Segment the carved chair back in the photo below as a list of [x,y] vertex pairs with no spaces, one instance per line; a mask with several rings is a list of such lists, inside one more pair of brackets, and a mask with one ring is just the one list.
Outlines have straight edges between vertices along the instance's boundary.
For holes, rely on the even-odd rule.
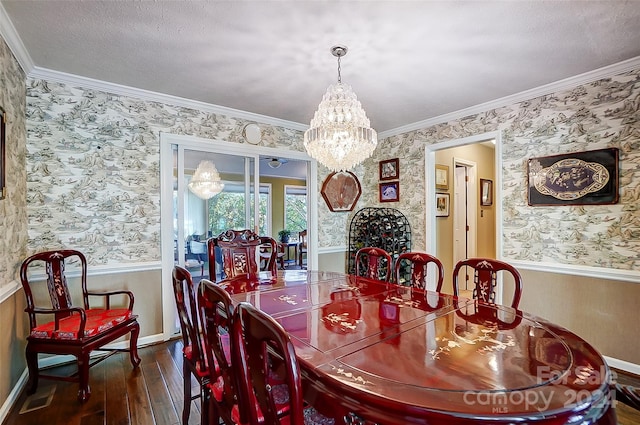
[[381,248],[373,247],[365,247],[358,250],[355,257],[356,271],[356,275],[388,282],[391,276],[392,264],[391,255]]
[[469,258],[458,262],[455,267],[453,273],[453,283],[454,295],[459,296],[460,292],[459,282],[460,272],[463,267],[470,268],[473,270],[473,297],[487,303],[495,303],[496,299],[497,276],[500,271],[508,273],[512,276],[514,288],[514,292],[511,304],[511,308],[518,308],[522,292],[522,279],[520,274],[516,268],[505,262],[499,260],[486,258]]
[[410,252],[400,254],[397,259],[395,265],[395,283],[402,285],[411,286],[420,289],[426,289],[428,268],[429,264],[433,264],[436,270],[437,276],[435,292],[440,292],[442,287],[444,275],[444,268],[442,262],[436,257],[426,253],[418,252]]

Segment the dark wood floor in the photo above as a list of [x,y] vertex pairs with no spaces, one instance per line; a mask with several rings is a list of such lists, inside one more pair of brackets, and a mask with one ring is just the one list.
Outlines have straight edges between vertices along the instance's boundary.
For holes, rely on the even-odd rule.
[[[173,340],[166,343],[146,347],[138,350],[142,361],[140,369],[133,370],[126,353],[116,354],[91,369],[90,381],[92,392],[90,400],[82,405],[76,401],[77,384],[65,382],[42,380],[37,392],[28,398],[23,392],[4,424],[9,425],[91,425],[103,424],[126,425],[152,425],[179,424],[182,410],[183,393],[182,388],[182,340]],[[617,412],[619,425],[640,425],[640,413],[618,403]],[[617,382],[640,386],[640,377],[618,373]],[[199,400],[192,403],[192,412],[189,425],[198,425],[200,418]],[[62,372],[74,371],[76,366],[69,365],[56,368]],[[197,384],[193,380],[192,391],[194,395],[198,393]],[[36,409],[23,413],[19,413],[23,407],[31,407]],[[45,407],[39,407],[46,403],[51,395],[50,403]]]
[[[136,370],[132,368],[127,353],[118,353],[93,367],[90,374],[91,397],[87,403],[81,405],[76,400],[77,384],[69,382],[42,380],[35,395],[28,397],[23,393],[5,421],[6,425],[84,425],[105,424],[130,425],[128,424],[152,425],[179,424],[183,405],[183,393],[181,340],[173,340],[166,343],[145,347],[138,351],[142,360],[141,367]],[[192,403],[192,412],[189,423],[194,425],[199,424],[200,417],[199,399]],[[25,406],[36,406],[44,404],[53,389],[53,397],[48,406],[20,414],[20,410]],[[56,368],[62,372],[75,371],[75,366],[70,365]],[[197,383],[193,381],[193,394],[198,394]]]

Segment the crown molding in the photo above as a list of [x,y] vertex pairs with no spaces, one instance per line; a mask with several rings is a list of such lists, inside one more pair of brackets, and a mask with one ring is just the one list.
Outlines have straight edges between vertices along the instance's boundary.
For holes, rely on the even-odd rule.
[[34,66],[33,60],[31,58],[9,17],[1,3],[0,4],[0,33],[25,73],[28,74],[33,70]]
[[378,138],[382,139],[429,127],[435,125],[455,120],[472,115],[530,100],[540,96],[546,95],[578,86],[640,68],[640,55],[633,58],[614,64],[581,74],[531,89],[453,112],[420,121],[378,133]]
[[189,99],[133,87],[52,70],[35,66],[27,76],[31,78],[57,82],[74,86],[106,92],[118,95],[133,97],[146,101],[163,103],[175,106],[189,108],[211,113],[258,122],[264,124],[296,130],[305,131],[309,126],[304,124],[280,119],[268,116]]

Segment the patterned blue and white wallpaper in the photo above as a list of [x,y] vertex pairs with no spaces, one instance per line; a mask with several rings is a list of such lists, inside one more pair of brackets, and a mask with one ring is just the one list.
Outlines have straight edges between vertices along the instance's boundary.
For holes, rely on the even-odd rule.
[[0,254],[0,287],[7,285],[13,281],[19,281],[19,271],[20,265],[26,254],[27,250],[26,178],[24,169],[26,150],[25,95],[26,91],[25,84],[26,77],[4,40],[0,36],[0,106],[5,111],[6,133],[6,146],[4,168],[6,179],[6,198],[0,201]]
[[[242,131],[247,121],[200,111],[69,86],[64,84],[31,79],[27,87],[27,119],[28,141],[27,171],[29,230],[29,247],[31,252],[60,247],[73,247],[85,252],[91,265],[111,265],[160,260],[159,136],[161,132],[189,135],[233,143],[242,143]],[[298,131],[262,125],[263,133],[262,145],[302,151],[302,134]]]
[[[528,261],[640,271],[640,69],[617,76],[486,112],[389,138],[381,142],[373,158],[367,162],[367,178],[363,188],[363,199],[359,204],[377,206],[377,160],[400,157],[401,186],[412,190],[402,190],[400,202],[392,205],[407,215],[412,226],[413,247],[425,247],[424,182],[424,146],[494,131],[501,132],[503,145],[502,191],[503,195],[503,249],[505,258]],[[586,206],[532,207],[527,205],[527,158],[599,149],[617,146],[620,151],[619,203],[614,205]]]
[[[627,270],[640,270],[640,211],[637,206],[640,195],[640,70],[631,72],[516,104],[382,140],[373,157],[355,170],[362,183],[363,193],[355,209],[378,205],[378,160],[400,157],[401,202],[383,206],[397,208],[407,216],[412,226],[414,247],[425,246],[424,189],[424,146],[492,131],[501,131],[503,146],[503,249],[506,258],[574,265],[585,265]],[[247,121],[238,119],[39,80],[29,80],[27,90],[29,245],[32,251],[58,246],[74,246],[86,252],[94,265],[159,260],[159,132],[186,134],[234,143],[241,143],[241,131]],[[620,150],[620,201],[617,205],[560,207],[529,207],[526,198],[526,160],[531,157],[597,149],[617,146]],[[319,247],[346,246],[348,225],[352,213],[331,213],[319,197]],[[277,127],[265,128],[266,146],[303,151],[301,132]],[[319,185],[329,172],[320,166]]]

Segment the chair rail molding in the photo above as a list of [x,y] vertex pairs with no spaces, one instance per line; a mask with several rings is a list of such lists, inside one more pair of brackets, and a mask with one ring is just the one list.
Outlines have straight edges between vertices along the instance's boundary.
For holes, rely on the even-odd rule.
[[640,271],[630,270],[624,270],[608,268],[579,265],[572,265],[544,262],[536,262],[506,258],[502,258],[503,261],[507,261],[518,269],[552,273],[572,275],[628,282],[633,283],[640,283]]

